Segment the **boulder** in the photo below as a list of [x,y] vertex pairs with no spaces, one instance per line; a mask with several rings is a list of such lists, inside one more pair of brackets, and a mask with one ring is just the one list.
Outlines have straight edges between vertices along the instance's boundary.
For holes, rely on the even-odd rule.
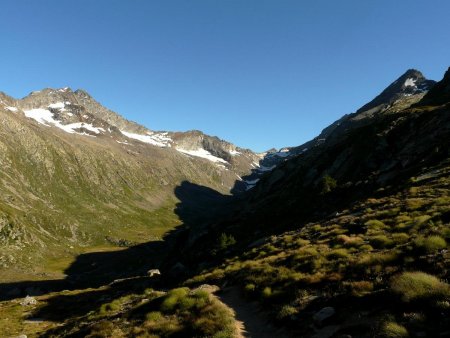
[[33,297],[29,296],[26,296],[20,303],[20,305],[25,306],[35,305],[37,304],[37,300]]
[[160,276],[161,274],[160,270],[158,269],[149,269],[147,273],[148,277]]
[[325,307],[313,315],[313,319],[316,324],[322,324],[323,322],[324,321],[333,316],[336,312],[334,308],[332,307]]

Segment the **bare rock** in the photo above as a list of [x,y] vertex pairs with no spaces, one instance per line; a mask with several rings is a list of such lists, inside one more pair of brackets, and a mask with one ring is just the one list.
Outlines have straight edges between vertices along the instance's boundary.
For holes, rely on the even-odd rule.
[[35,305],[37,304],[37,300],[33,297],[29,296],[26,296],[20,303],[20,305],[25,306]]
[[147,273],[148,277],[153,277],[162,275],[161,274],[161,273],[159,269],[149,269]]

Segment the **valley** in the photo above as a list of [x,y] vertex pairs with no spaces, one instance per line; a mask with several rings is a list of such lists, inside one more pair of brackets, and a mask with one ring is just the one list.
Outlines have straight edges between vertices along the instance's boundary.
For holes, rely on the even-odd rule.
[[450,68],[440,82],[428,80],[417,70],[407,70],[372,101],[328,126],[315,138],[305,144],[259,154],[198,131],[178,132],[152,131],[105,108],[83,90],[45,89],[18,100],[1,93],[0,98],[0,304],[0,331],[6,337],[218,337],[355,337],[445,337],[450,331],[449,241],[450,203]]

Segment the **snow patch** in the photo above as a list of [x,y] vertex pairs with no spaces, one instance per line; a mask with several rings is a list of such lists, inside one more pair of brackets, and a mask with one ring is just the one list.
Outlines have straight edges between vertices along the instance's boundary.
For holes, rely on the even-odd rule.
[[235,156],[241,154],[240,152],[235,149],[233,150],[231,150],[229,151],[230,155]]
[[406,87],[411,86],[409,87],[413,87],[417,86],[415,84],[417,80],[412,78],[409,78],[405,81],[404,86]]
[[56,109],[63,109],[65,107],[65,103],[63,102],[58,102],[56,103],[55,103],[48,105],[49,108]]
[[18,110],[18,108],[14,107],[8,107],[10,106],[6,107],[6,109],[12,112],[17,112]]
[[208,151],[202,148],[199,148],[195,150],[188,150],[180,148],[176,148],[176,150],[182,153],[193,156],[198,157],[204,158],[212,162],[219,163],[224,163],[228,164],[228,162],[221,158],[217,157],[213,155]]
[[96,134],[106,131],[103,128],[95,127],[93,125],[81,122],[64,125],[59,121],[54,118],[53,113],[46,109],[39,108],[35,109],[24,111],[26,117],[31,118],[39,123],[49,127],[53,125],[63,130],[68,133],[75,134],[93,136],[84,132],[76,132],[75,129],[85,129],[90,131]]
[[257,179],[251,180],[245,180],[245,182],[249,185],[256,185],[256,183],[260,180],[258,177]]
[[132,145],[126,141],[122,142],[123,141],[118,141],[116,140],[117,143],[127,145]]
[[268,167],[264,166],[260,166],[258,169],[258,171],[263,172],[271,171],[277,166],[275,165]]
[[129,138],[138,140],[144,143],[146,143],[154,145],[160,147],[170,147],[171,138],[167,136],[167,133],[153,133],[149,132],[145,135],[137,134],[128,132],[121,130],[120,132],[124,135]]

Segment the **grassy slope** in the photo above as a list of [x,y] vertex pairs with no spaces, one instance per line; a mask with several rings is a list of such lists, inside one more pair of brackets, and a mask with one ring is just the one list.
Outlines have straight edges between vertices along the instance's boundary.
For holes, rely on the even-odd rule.
[[[394,293],[390,279],[404,271],[423,271],[444,280],[449,278],[450,254],[446,248],[450,238],[449,222],[450,218],[450,163],[446,162],[438,167],[428,169],[396,191],[382,190],[320,222],[307,224],[303,228],[268,238],[266,244],[249,249],[243,254],[227,259],[221,266],[205,272],[189,280],[188,285],[207,282],[239,284],[247,298],[259,300],[267,310],[272,311],[280,324],[288,326],[302,336],[312,335],[315,331],[310,328],[313,314],[325,306],[333,306],[338,312],[329,324],[340,325],[340,333],[361,336],[373,336],[377,330],[388,322],[397,322],[411,332],[426,331],[429,337],[450,329],[450,286],[446,283],[441,292],[432,288],[429,293],[411,302],[400,297],[404,289]],[[393,305],[399,300],[398,306]]]
[[[105,138],[99,139],[67,134],[54,129],[39,126],[12,112],[0,112],[2,122],[0,128],[0,192],[0,244],[2,248],[0,259],[2,281],[29,278],[40,278],[38,273],[60,273],[75,255],[98,248],[126,245],[160,239],[169,230],[182,223],[175,211],[179,199],[175,194],[176,187],[186,180],[223,190],[218,172],[212,165],[194,161],[180,154],[137,143],[133,146],[124,147]],[[61,262],[54,262],[58,258]]]

